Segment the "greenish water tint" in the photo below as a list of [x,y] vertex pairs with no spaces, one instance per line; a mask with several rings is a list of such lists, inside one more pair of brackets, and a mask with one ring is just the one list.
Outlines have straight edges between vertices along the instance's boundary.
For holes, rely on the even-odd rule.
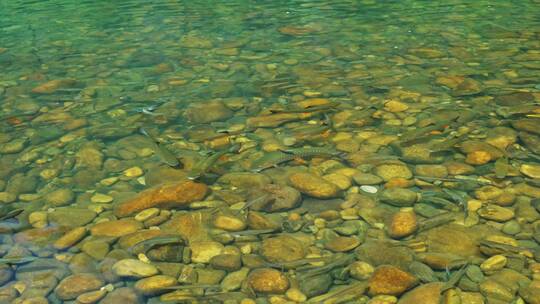
[[0,296],[1,303],[242,303],[416,303],[418,297],[431,303],[477,303],[537,303],[540,254],[540,1],[295,1],[134,1],[0,0]]

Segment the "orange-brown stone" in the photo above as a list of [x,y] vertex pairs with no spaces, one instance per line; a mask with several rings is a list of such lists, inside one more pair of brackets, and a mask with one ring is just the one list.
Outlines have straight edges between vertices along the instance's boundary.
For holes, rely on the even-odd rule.
[[492,159],[490,154],[486,151],[478,150],[479,151],[475,151],[468,153],[465,162],[472,165],[482,165],[488,163]]
[[406,188],[411,187],[414,185],[414,181],[412,180],[407,179],[399,177],[395,178],[393,178],[388,181],[388,182],[384,184],[384,187],[388,189],[393,188]]
[[289,280],[284,274],[277,270],[270,268],[260,268],[252,271],[249,275],[247,279],[247,284],[256,292],[260,293],[281,294],[285,292],[289,287]]
[[101,236],[118,237],[126,235],[133,233],[137,231],[143,227],[142,223],[139,222],[133,219],[122,219],[120,220],[104,221],[97,224],[90,228],[91,234],[94,236]]
[[191,181],[183,181],[179,183],[166,184],[155,187],[144,191],[135,197],[123,203],[115,209],[115,215],[119,217],[125,217],[146,209],[154,207],[161,208],[175,208],[184,207],[192,202],[201,200],[207,195],[208,187],[204,184]]
[[396,239],[401,238],[408,236],[412,234],[416,231],[417,227],[417,218],[415,213],[412,209],[408,210],[410,209],[401,210],[393,215],[391,221],[388,231],[388,233],[391,237]]
[[369,294],[373,296],[376,295],[391,295],[398,296],[416,285],[418,281],[413,275],[394,266],[384,265],[377,268],[369,280]]

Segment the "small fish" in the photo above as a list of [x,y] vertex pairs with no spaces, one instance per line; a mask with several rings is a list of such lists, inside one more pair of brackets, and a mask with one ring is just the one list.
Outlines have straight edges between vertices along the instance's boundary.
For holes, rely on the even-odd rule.
[[16,265],[28,263],[34,261],[38,259],[38,257],[32,256],[23,256],[25,257],[0,258],[0,264],[5,264]]
[[193,289],[197,288],[208,289],[216,289],[221,288],[221,285],[217,285],[201,284],[195,284],[193,285],[180,285],[165,287],[160,288],[160,289],[167,290],[174,290]]
[[183,244],[184,240],[179,236],[173,235],[169,236],[165,235],[166,236],[160,236],[142,241],[129,248],[128,251],[133,254],[138,254],[142,253],[145,254],[154,247],[162,245],[175,244]]
[[187,178],[191,180],[195,180],[205,175],[208,171],[216,162],[219,158],[228,152],[228,151],[224,150],[223,151],[217,152],[208,157],[203,159],[195,164],[194,166],[189,173],[188,172]]
[[253,172],[260,172],[270,168],[276,167],[280,164],[290,161],[298,157],[292,154],[279,151],[269,152],[264,154],[263,156],[258,159],[254,160],[251,170]]
[[462,135],[449,139],[447,138],[442,141],[440,141],[431,145],[430,146],[429,148],[431,152],[432,153],[451,150],[454,146],[462,142],[468,135],[469,134],[462,134]]
[[175,155],[174,155],[168,150],[160,145],[158,141],[152,136],[143,128],[140,128],[140,133],[146,136],[152,141],[153,145],[154,152],[159,156],[162,161],[171,167],[177,167],[181,164],[180,163],[176,157]]
[[435,204],[433,205],[439,206],[446,210],[453,211],[459,211],[459,210],[454,203],[444,198],[435,196],[426,196],[422,195],[421,202],[425,202]]
[[428,266],[425,264],[420,262],[414,261],[409,264],[408,268],[410,272],[420,279],[422,282],[427,283],[434,282],[438,281],[434,271]]
[[267,234],[271,233],[276,232],[276,229],[260,229],[256,230],[248,230],[233,232],[226,232],[229,234],[234,237],[243,236],[256,235]]
[[24,209],[11,209],[11,207],[6,208],[2,207],[0,207],[0,221],[1,221],[16,217],[24,211]]
[[[421,138],[427,134],[431,132],[443,129],[449,122],[441,122],[421,128],[415,129],[402,134],[400,137],[401,146],[405,147],[408,145],[412,145]],[[427,135],[428,139],[431,135]]]
[[[461,268],[452,275],[451,275],[446,283],[441,287],[440,294],[444,293],[446,291],[455,287],[463,276],[465,274],[468,263],[465,263]],[[447,274],[449,274],[449,270],[447,268]]]
[[151,105],[149,106],[140,108],[135,110],[135,112],[140,113],[146,114],[147,115],[151,115],[155,116],[156,115],[160,115],[156,113],[153,112],[158,108],[158,105]]
[[320,111],[324,113],[324,112],[336,109],[334,108],[340,104],[337,102],[332,102],[327,104],[321,105],[308,106],[304,107],[298,106],[290,106],[285,108],[279,109],[271,109],[269,110],[273,113],[296,113],[313,112]]
[[304,148],[294,148],[280,149],[281,152],[292,154],[299,157],[325,156],[340,156],[343,154],[339,151],[335,150],[331,148],[319,147],[306,147]]
[[246,203],[242,208],[238,209],[238,213],[242,211],[247,209],[253,205],[260,202],[265,202],[270,198],[271,194],[267,193],[264,194],[251,200],[247,202]]
[[441,189],[454,201],[460,206],[462,207],[466,217],[468,217],[468,198],[466,193],[461,191],[448,189],[446,188]]

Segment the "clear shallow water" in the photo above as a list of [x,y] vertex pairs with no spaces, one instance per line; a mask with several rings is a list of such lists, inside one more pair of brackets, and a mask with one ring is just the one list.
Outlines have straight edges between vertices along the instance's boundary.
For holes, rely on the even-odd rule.
[[[540,21],[538,1],[490,1],[433,3],[422,1],[339,1],[206,2],[158,1],[113,3],[53,1],[3,1],[0,5],[0,149],[0,200],[2,204],[2,300],[59,302],[87,296],[90,302],[116,303],[121,295],[133,302],[160,301],[223,301],[251,303],[247,298],[278,303],[308,299],[315,303],[393,303],[398,297],[403,304],[420,292],[458,294],[463,303],[532,303],[538,294],[539,184],[539,119]],[[128,257],[148,262],[158,270],[129,276],[118,269]],[[158,189],[163,182],[177,184],[176,196],[146,198],[144,189]],[[158,231],[167,236],[181,237],[182,241],[154,244],[147,250],[133,249],[142,240],[164,241]],[[172,292],[166,286],[199,286]],[[249,236],[221,235],[224,231],[243,232]],[[301,267],[313,262],[317,271]],[[158,286],[152,290],[143,276]],[[270,285],[260,277],[272,277]],[[466,264],[467,276],[459,271]]]

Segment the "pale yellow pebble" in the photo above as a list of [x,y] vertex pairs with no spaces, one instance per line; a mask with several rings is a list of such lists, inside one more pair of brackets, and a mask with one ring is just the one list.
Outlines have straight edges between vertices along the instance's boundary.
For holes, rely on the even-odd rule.
[[146,185],[146,181],[144,176],[139,177],[137,178],[137,182],[142,185]]
[[286,297],[280,296],[271,296],[269,299],[270,304],[289,304],[292,303],[285,298]]
[[518,71],[512,70],[507,70],[509,71],[504,71],[503,73],[506,77],[511,78],[515,78],[519,76],[520,75],[516,72]]
[[135,220],[142,222],[143,222],[160,214],[160,209],[158,208],[150,208],[142,211],[135,215]]
[[330,182],[335,185],[342,190],[346,190],[352,186],[352,183],[351,178],[342,174],[336,173],[331,173],[329,174],[323,176],[323,177],[326,181]]
[[90,205],[89,204],[88,209],[95,212],[99,214],[105,211],[105,207],[101,205]]
[[240,255],[241,255],[241,253],[240,248],[239,248],[235,246],[227,246],[223,249],[222,254]]
[[318,97],[322,95],[322,93],[318,91],[313,91],[307,90],[303,92],[303,95],[307,97]]
[[46,211],[36,211],[29,214],[28,219],[29,223],[35,228],[42,228],[46,226],[47,226],[47,218],[48,216]]
[[129,168],[125,170],[124,171],[124,176],[129,177],[138,177],[144,174],[144,172],[140,167],[136,166],[134,167]]
[[251,244],[244,244],[240,246],[240,252],[243,254],[251,254],[251,253],[253,250]]
[[402,125],[402,121],[398,119],[388,119],[385,123],[386,125],[395,126],[400,126]]
[[239,202],[237,203],[236,203],[232,205],[231,204],[229,208],[232,210],[239,210],[243,208],[244,206],[245,208],[246,202]]
[[245,229],[247,224],[246,225],[245,221],[240,218],[233,216],[223,215],[219,215],[214,218],[213,225],[217,228],[222,229],[228,231],[240,231]]
[[410,126],[416,123],[417,122],[417,118],[413,116],[409,116],[402,120],[403,125],[408,126]]
[[50,180],[58,176],[59,172],[59,170],[55,169],[45,169],[41,171],[40,174],[39,174],[42,179],[46,180]]
[[486,239],[486,240],[498,243],[509,245],[514,247],[518,247],[519,245],[517,241],[513,238],[505,236],[499,235],[490,235],[484,238]]
[[59,139],[61,143],[67,143],[72,141],[80,137],[78,135],[73,133],[70,133],[63,136]]
[[505,267],[507,263],[507,259],[505,256],[501,255],[494,255],[489,258],[483,262],[480,266],[480,267],[484,273],[488,274],[501,269]]
[[22,194],[18,196],[18,199],[22,201],[28,202],[37,200],[41,198],[41,195],[36,193],[34,195],[34,193],[32,194]]
[[387,295],[377,295],[368,301],[367,304],[394,304],[398,302],[398,300],[395,296]]
[[332,141],[335,142],[352,140],[353,134],[348,132],[338,132],[332,137]]
[[301,292],[298,288],[289,288],[291,289],[287,290],[285,294],[287,298],[293,301],[298,302],[304,302],[307,300],[307,296]]
[[139,260],[145,263],[150,263],[150,261],[148,257],[143,253],[139,253],[137,257]]
[[361,131],[355,136],[359,139],[366,140],[375,137],[379,135],[380,134],[374,131]]
[[347,190],[347,193],[354,194],[359,193],[360,191],[360,187],[357,186],[353,186]]
[[385,228],[385,224],[383,223],[376,222],[378,223],[374,223],[372,224],[373,228],[377,229],[381,229],[381,230]]
[[125,110],[121,109],[113,109],[115,110],[108,111],[107,114],[109,117],[113,118],[122,117],[120,116],[124,116],[128,113]]
[[349,265],[348,267],[350,275],[355,279],[360,280],[366,280],[370,278],[374,271],[374,267],[370,264],[366,262],[360,261],[356,261]]
[[326,227],[326,220],[325,220],[321,218],[317,218],[314,220],[314,224],[317,228],[321,229]]
[[359,219],[358,210],[354,208],[348,208],[340,211],[340,215],[343,220],[352,220]]
[[138,155],[142,157],[146,157],[151,156],[154,152],[154,150],[150,148],[143,148],[138,151]]
[[54,255],[54,257],[56,260],[67,264],[68,263],[70,263],[73,257],[73,254],[69,253],[58,253]]
[[100,181],[100,184],[106,186],[110,186],[116,183],[119,179],[118,177],[108,177],[110,178],[106,178]]
[[284,63],[288,65],[294,65],[298,64],[298,60],[296,59],[290,58],[292,59],[288,59],[284,60]]
[[91,199],[90,199],[92,203],[110,203],[113,201],[113,197],[110,196],[105,194],[99,193],[94,193],[96,194],[92,195]]
[[350,178],[359,172],[359,170],[358,169],[350,168],[341,168],[331,172],[333,173],[340,174],[346,176]]
[[100,288],[100,290],[104,290],[108,292],[110,292],[114,291],[115,288],[113,284],[111,283],[108,284]]
[[37,165],[42,165],[47,163],[48,161],[48,159],[42,158],[38,159],[36,159],[35,162]]
[[409,106],[406,104],[397,100],[389,100],[384,103],[384,109],[387,111],[394,113],[401,112],[405,111],[409,109]]
[[539,179],[540,177],[540,164],[522,164],[520,168],[520,172],[525,175],[531,178],[535,179]]
[[475,212],[482,207],[482,201],[473,199],[467,201],[467,207],[468,211],[473,212]]
[[149,85],[147,89],[147,92],[152,93],[158,92],[160,91],[160,87],[157,85]]
[[[210,189],[214,191],[218,191],[223,189],[223,187],[217,185],[213,185],[209,187]],[[229,189],[232,190],[236,190],[236,187],[233,186]]]
[[53,243],[53,247],[56,249],[60,250],[64,250],[69,248],[76,244],[82,239],[85,237],[88,231],[85,227],[75,227],[67,232]]

